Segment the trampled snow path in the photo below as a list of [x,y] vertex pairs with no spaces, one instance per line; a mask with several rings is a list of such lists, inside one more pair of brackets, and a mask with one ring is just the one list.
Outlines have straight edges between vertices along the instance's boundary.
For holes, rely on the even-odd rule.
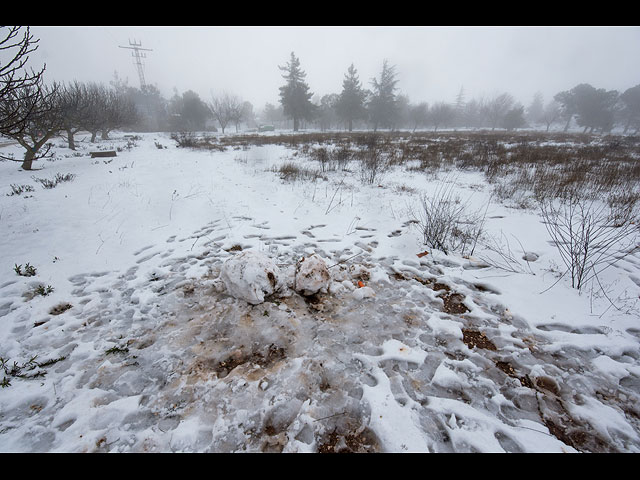
[[[153,235],[140,233],[107,268],[86,270],[97,248],[117,251],[117,235],[78,258],[86,261],[64,266],[67,278],[60,278],[34,253],[40,276],[24,278],[9,272],[14,257],[3,253],[0,314],[2,341],[0,355],[24,366],[25,373],[47,372],[32,379],[11,377],[11,385],[0,390],[0,451],[283,451],[287,452],[346,451],[512,452],[639,451],[640,328],[630,315],[589,316],[586,300],[568,289],[555,288],[540,295],[555,279],[537,275],[503,275],[472,261],[443,255],[416,257],[418,245],[407,223],[390,214],[385,199],[373,204],[374,195],[359,191],[354,208],[335,216],[324,215],[328,204],[308,206],[299,190],[278,189],[275,178],[262,187],[250,170],[231,171],[234,162],[222,157],[214,169],[221,181],[209,198],[216,204],[211,212],[171,227],[183,210],[176,208],[167,219],[165,207],[177,205],[178,193],[161,210],[171,232],[166,232],[157,216],[146,222]],[[267,254],[291,277],[296,260],[315,252],[331,264],[332,283],[329,293],[306,299],[288,289],[255,306],[227,295],[218,278],[223,261],[239,251],[255,249]],[[24,298],[26,288],[44,280],[57,288],[49,297]],[[639,255],[633,254],[621,266],[632,289],[638,276]],[[126,221],[114,206],[98,224],[104,231]],[[81,178],[66,186],[97,195]],[[99,199],[123,207],[120,199],[104,193]],[[36,353],[42,366],[29,370],[28,359]],[[146,183],[136,188],[142,200],[153,187]],[[219,207],[221,203],[233,204],[238,199],[234,214]],[[87,233],[85,226],[73,246],[79,248]],[[59,313],[50,309],[66,302],[72,307]],[[126,151],[118,161],[124,167],[131,160]],[[141,182],[140,177],[120,178],[120,182]],[[38,218],[39,228],[50,228],[46,219]],[[371,216],[357,208],[366,203]],[[200,198],[206,193],[194,186]]]

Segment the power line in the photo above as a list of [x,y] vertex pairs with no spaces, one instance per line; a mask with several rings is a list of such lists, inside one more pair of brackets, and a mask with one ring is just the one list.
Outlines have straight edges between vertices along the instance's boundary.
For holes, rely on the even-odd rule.
[[137,67],[140,83],[141,90],[146,86],[144,72],[144,68],[143,59],[147,57],[144,51],[153,51],[152,49],[142,48],[142,44],[139,40],[139,42],[129,40],[129,46],[118,46],[121,48],[133,50],[132,55],[134,59],[134,63]]

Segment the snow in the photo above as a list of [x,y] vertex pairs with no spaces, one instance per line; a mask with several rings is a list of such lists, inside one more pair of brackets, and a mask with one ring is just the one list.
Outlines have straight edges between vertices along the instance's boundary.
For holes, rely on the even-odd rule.
[[229,295],[255,305],[264,302],[266,296],[272,295],[276,290],[280,273],[278,268],[269,257],[260,252],[246,251],[224,261],[220,275]]
[[306,296],[313,295],[320,293],[327,293],[330,281],[330,275],[326,262],[315,253],[307,257],[303,257],[296,265],[295,278],[295,290],[299,293]]
[[[497,239],[508,239],[519,267],[515,272],[489,266],[493,253],[480,247],[471,257],[425,250],[420,233],[408,220],[422,193],[432,191],[445,176],[392,168],[373,185],[363,184],[356,172],[329,172],[317,180],[282,181],[275,170],[283,161],[310,162],[290,147],[277,145],[232,148],[222,151],[180,149],[164,133],[139,134],[136,140],[116,132],[113,140],[100,142],[100,148],[118,150],[115,159],[91,159],[88,152],[96,147],[80,134],[77,153],[58,143],[53,160],[37,161],[38,170],[24,173],[15,162],[0,162],[0,357],[6,362],[0,376],[10,383],[0,389],[0,452],[312,452],[343,448],[353,451],[408,452],[517,452],[640,451],[639,397],[640,393],[640,328],[638,321],[640,254],[632,253],[599,276],[604,289],[575,290],[559,276],[561,261],[535,209],[512,208],[493,199],[481,173],[466,170],[450,178],[460,196],[488,206],[485,229]],[[75,173],[74,179],[45,190],[33,178],[53,178],[56,173]],[[443,294],[461,294],[465,313],[446,312]],[[495,348],[464,343],[468,331],[483,333]],[[19,276],[13,266],[29,263],[38,269],[34,277]],[[34,191],[11,196],[11,185],[34,185]],[[22,154],[17,145],[4,145],[2,153]],[[34,293],[38,285],[54,289],[46,297]],[[15,364],[25,376],[6,373]],[[447,286],[435,291],[429,281]]]

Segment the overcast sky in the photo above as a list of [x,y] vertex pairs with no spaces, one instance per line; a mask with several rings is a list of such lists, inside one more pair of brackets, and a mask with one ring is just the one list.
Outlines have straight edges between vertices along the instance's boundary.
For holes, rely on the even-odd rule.
[[556,93],[582,83],[589,83],[595,87],[623,91],[640,83],[640,27],[290,27],[129,27],[55,27],[37,26],[30,29],[41,46],[30,57],[29,65],[35,68],[46,62],[46,81],[112,81],[115,72],[131,86],[139,86],[138,74],[131,55],[133,51],[119,48],[134,40],[154,51],[146,52],[145,75],[147,83],[157,86],[166,99],[173,95],[174,87],[179,93],[194,89],[204,101],[223,91],[239,95],[260,110],[266,102],[277,104],[279,87],[284,83],[278,65],[285,65],[293,51],[300,60],[311,91],[320,96],[341,91],[343,78],[350,64],[354,63],[364,86],[368,88],[372,77],[379,77],[384,58],[396,67],[399,92],[408,95],[412,102],[454,101],[462,86],[467,100],[507,92],[527,106],[537,90],[542,92],[546,103]]

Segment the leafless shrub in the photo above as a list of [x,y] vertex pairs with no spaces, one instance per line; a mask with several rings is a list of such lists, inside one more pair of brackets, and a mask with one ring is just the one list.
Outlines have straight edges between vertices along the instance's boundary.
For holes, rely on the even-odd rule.
[[[526,252],[520,241],[517,237],[513,236],[520,246],[523,255],[518,256],[513,250],[507,236],[502,231],[500,238],[491,237],[482,243],[483,250],[483,254],[479,255],[479,259],[484,263],[498,269],[513,273],[533,273],[529,264],[529,260]],[[520,260],[524,260],[524,263]]]
[[418,214],[411,212],[414,221],[423,236],[423,244],[431,248],[439,249],[448,255],[452,251],[458,251],[462,254],[472,255],[479,239],[483,232],[486,209],[475,211],[470,210],[468,202],[462,202],[458,196],[454,196],[454,182],[448,181],[443,181],[430,196],[424,194],[421,199],[421,208]]
[[32,192],[36,190],[30,185],[25,184],[21,185],[15,184],[11,184],[10,186],[12,191],[11,192],[7,194],[7,196],[20,195],[25,192]]
[[540,208],[543,221],[548,232],[558,250],[563,261],[571,278],[571,286],[579,290],[588,282],[597,277],[599,273],[639,248],[636,244],[633,248],[638,229],[629,215],[620,217],[620,210],[616,211],[601,201],[587,201],[576,198],[568,198],[555,203],[551,200],[541,203]]
[[71,173],[63,174],[57,173],[53,179],[48,179],[32,177],[33,180],[41,184],[43,188],[47,189],[51,189],[56,187],[59,183],[72,181],[76,175]]
[[362,140],[364,148],[358,152],[358,157],[360,161],[360,175],[362,183],[372,185],[379,179],[380,174],[389,167],[385,158],[385,141],[379,136],[375,134],[370,134]]
[[279,166],[271,168],[273,171],[279,174],[281,179],[287,181],[310,180],[316,180],[321,176],[318,171],[304,168],[293,162],[285,162]]
[[329,170],[334,170],[335,167],[332,168],[331,161],[331,155],[329,150],[325,147],[320,147],[313,150],[310,154],[312,160],[316,160],[320,165],[320,169],[323,173]]
[[173,140],[177,142],[178,147],[185,148],[193,148],[198,146],[196,135],[192,132],[173,132],[170,137]]

